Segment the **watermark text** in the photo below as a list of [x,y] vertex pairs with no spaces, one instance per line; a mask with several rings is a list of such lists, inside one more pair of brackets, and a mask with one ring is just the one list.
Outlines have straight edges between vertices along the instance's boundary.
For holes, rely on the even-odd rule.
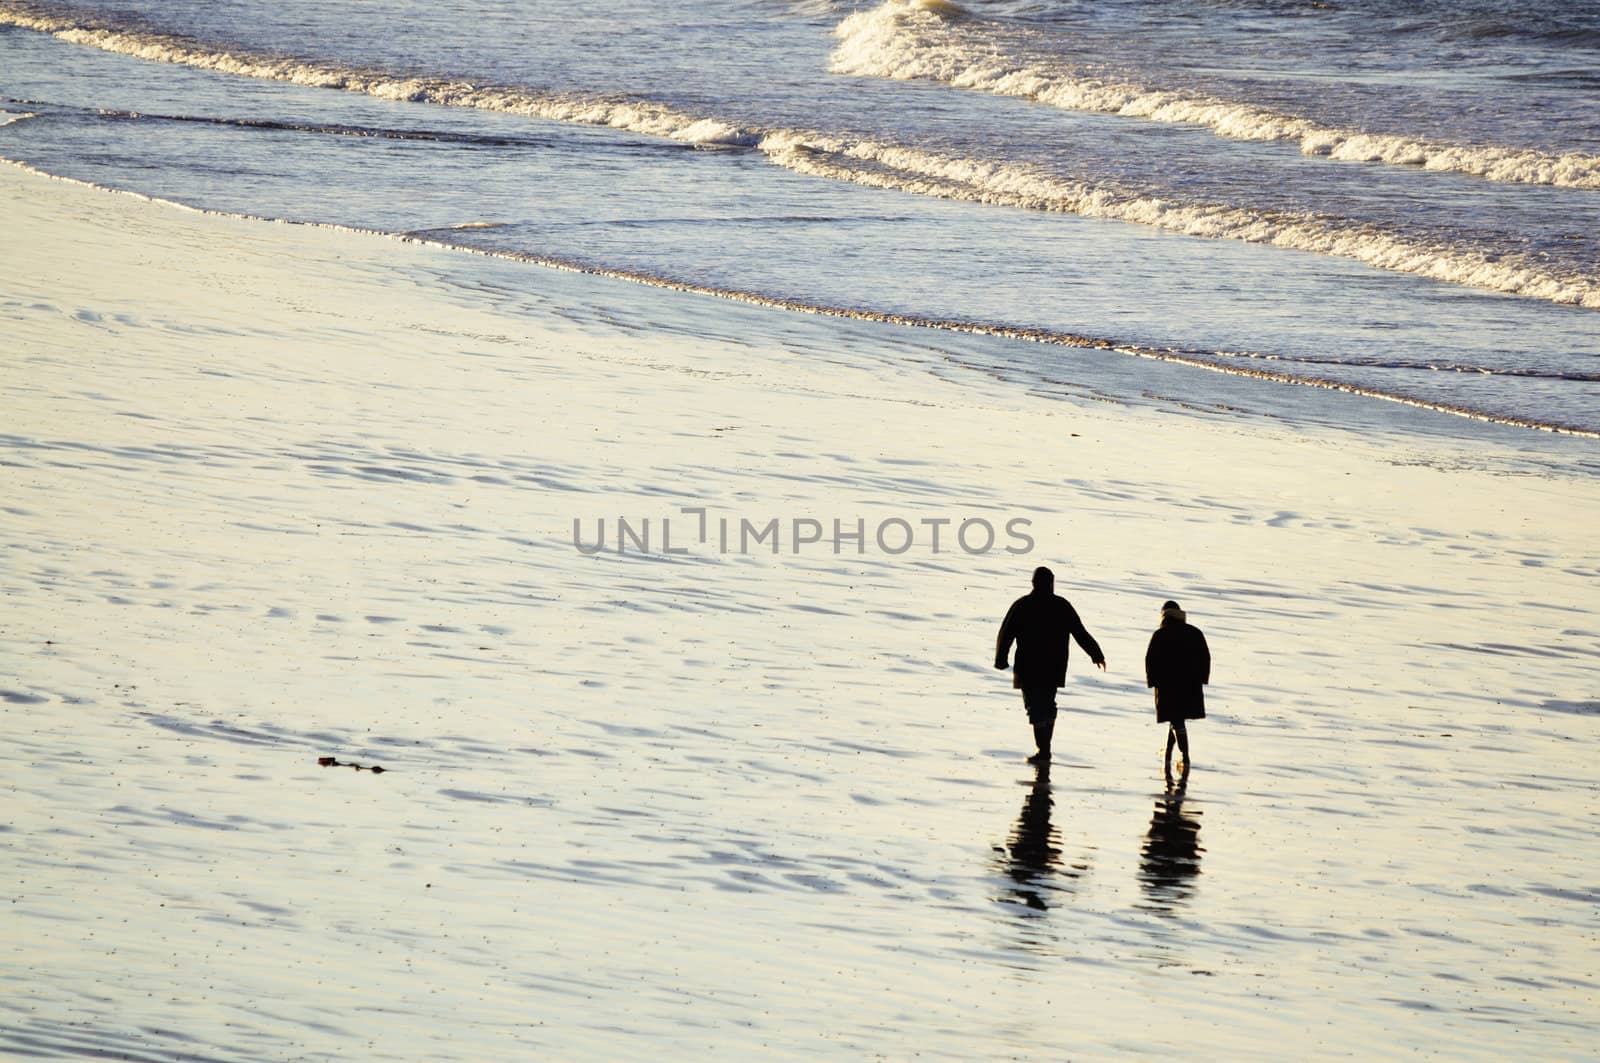
[[705,506],[682,507],[676,516],[572,519],[572,544],[581,554],[655,554],[666,556],[750,554],[797,555],[808,553],[904,555],[913,552],[983,555],[996,551],[1023,556],[1034,548],[1030,519],[1019,516],[997,521],[984,517],[889,517],[873,520],[863,517],[843,518],[714,516]]

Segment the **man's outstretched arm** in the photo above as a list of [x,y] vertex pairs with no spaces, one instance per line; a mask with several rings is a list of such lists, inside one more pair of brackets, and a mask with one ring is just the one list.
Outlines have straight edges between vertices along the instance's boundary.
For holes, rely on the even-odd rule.
[[1072,619],[1072,635],[1094,664],[1104,672],[1107,667],[1106,659],[1097,642],[1090,634],[1074,611]]

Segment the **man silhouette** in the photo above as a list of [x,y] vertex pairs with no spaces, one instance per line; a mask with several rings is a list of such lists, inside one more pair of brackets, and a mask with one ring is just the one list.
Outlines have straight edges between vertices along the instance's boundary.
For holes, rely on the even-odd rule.
[[999,630],[994,667],[1006,670],[1012,643],[1017,648],[1012,685],[1023,692],[1024,703],[1039,751],[1028,762],[1047,762],[1051,756],[1051,741],[1057,712],[1056,690],[1065,684],[1070,637],[1076,640],[1098,668],[1106,670],[1105,657],[1069,602],[1054,593],[1054,577],[1050,569],[1041,566],[1032,573],[1033,592],[1013,602]]

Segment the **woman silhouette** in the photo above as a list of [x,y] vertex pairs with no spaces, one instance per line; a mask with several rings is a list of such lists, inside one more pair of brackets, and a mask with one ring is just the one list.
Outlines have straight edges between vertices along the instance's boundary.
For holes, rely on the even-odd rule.
[[1209,681],[1210,654],[1203,632],[1187,623],[1185,613],[1176,602],[1168,600],[1161,608],[1161,624],[1151,637],[1146,656],[1147,685],[1153,688],[1157,720],[1169,724],[1164,761],[1164,772],[1170,784],[1172,777],[1172,753],[1175,743],[1180,750],[1182,775],[1186,779],[1192,763],[1185,721],[1206,717],[1203,688]]

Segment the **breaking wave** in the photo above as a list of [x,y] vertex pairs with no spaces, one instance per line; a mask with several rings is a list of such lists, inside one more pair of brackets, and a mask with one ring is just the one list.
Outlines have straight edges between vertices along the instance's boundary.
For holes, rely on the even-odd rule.
[[1000,96],[1023,98],[1059,108],[1205,127],[1222,137],[1245,141],[1284,141],[1296,143],[1303,154],[1347,161],[1382,163],[1470,175],[1500,182],[1600,189],[1600,156],[1575,152],[1554,155],[1530,149],[1435,142],[1416,138],[1333,127],[1239,102],[1166,90],[1008,55],[998,26],[970,16],[948,0],[886,0],[880,6],[848,15],[834,31],[840,41],[831,58],[834,73],[905,80],[926,80]]

